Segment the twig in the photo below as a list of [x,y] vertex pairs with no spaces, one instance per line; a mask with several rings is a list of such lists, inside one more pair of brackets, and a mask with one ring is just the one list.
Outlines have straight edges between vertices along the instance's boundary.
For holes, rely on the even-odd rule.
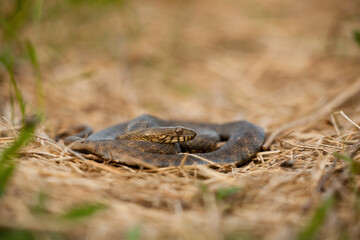
[[92,160],[86,160],[84,163],[88,165],[90,165],[97,168],[108,171],[109,172],[119,174],[124,174],[124,172],[120,170],[119,169],[119,168],[114,167],[100,163],[97,162]]
[[339,159],[337,158],[335,158],[330,167],[321,177],[316,187],[316,191],[319,192],[320,192],[324,191],[325,185],[327,181],[330,177],[332,173],[333,173],[337,163]]
[[[2,119],[5,120],[8,125],[7,127],[11,129],[14,133],[16,136],[18,133],[18,132],[8,119],[7,119],[3,116],[2,115]],[[6,125],[1,122],[0,121],[1,125],[6,126]]]
[[274,150],[276,151],[265,151],[257,153],[257,155],[262,156],[275,154],[279,154],[281,152],[278,150]]
[[222,166],[213,162],[212,161],[200,156],[193,154],[187,154],[185,155],[189,155],[199,159],[212,165],[220,168]]
[[358,125],[352,120],[342,111],[338,112],[346,119],[356,127],[360,130],[360,126]]
[[284,140],[282,141],[292,146],[294,146],[300,148],[310,149],[321,150],[328,153],[330,153],[334,152],[329,149],[326,148],[330,148],[337,149],[341,150],[342,148],[334,146],[326,145],[322,144],[316,145],[312,145],[296,141],[290,141]]
[[329,114],[336,108],[340,106],[360,91],[360,77],[354,83],[342,92],[335,98],[327,104],[321,108],[317,110],[312,114],[291,122],[287,124],[281,126],[274,131],[268,138],[263,146],[263,149],[267,150],[278,135],[292,128],[300,126],[306,124],[312,124]]
[[354,158],[356,155],[360,150],[360,141],[357,142],[357,143],[348,148],[349,157]]
[[[322,191],[324,190],[324,186],[326,182],[334,171],[336,164],[339,160],[338,158],[335,158],[330,168],[322,177],[319,182],[317,187],[317,191]],[[353,158],[360,149],[360,140],[359,142],[352,146],[348,148],[346,152],[349,156],[351,158]]]
[[183,159],[181,161],[180,168],[182,168],[183,167],[186,160],[188,156],[187,152],[186,154],[185,152]]

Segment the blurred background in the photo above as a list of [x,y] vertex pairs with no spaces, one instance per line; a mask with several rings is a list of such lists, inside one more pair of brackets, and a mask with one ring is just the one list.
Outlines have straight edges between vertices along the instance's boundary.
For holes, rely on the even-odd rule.
[[[337,161],[331,154],[359,141],[358,129],[348,121],[346,127],[330,121],[331,114],[311,123],[307,129],[293,129],[272,144],[269,151],[261,154],[245,167],[213,169],[202,166],[190,166],[186,168],[140,169],[104,164],[75,156],[62,145],[48,140],[46,134],[52,138],[60,129],[79,124],[92,125],[95,131],[119,122],[127,121],[143,113],[152,114],[164,119],[179,119],[207,122],[221,122],[246,119],[265,128],[268,133],[285,124],[317,112],[327,103],[346,91],[353,82],[359,81],[360,61],[360,2],[356,0],[308,0],[298,1],[276,0],[62,0],[2,0],[0,6],[0,148],[0,236],[26,236],[13,239],[130,239],[180,239],[315,239],[321,226],[323,239],[359,239],[359,196],[358,192],[359,166],[347,158]],[[37,112],[43,119],[36,131],[37,137],[15,155],[21,144],[14,140],[16,133],[9,122],[18,130],[23,117]],[[360,112],[358,95],[341,108],[349,118],[358,123]],[[30,128],[18,138],[25,143],[34,129]],[[96,217],[86,222],[78,221],[106,209]]]
[[220,122],[246,118],[270,129],[284,122],[292,120],[309,113],[326,102],[346,85],[346,81],[358,72],[360,50],[359,45],[359,2],[354,0],[340,2],[333,0],[315,1],[295,1],[273,0],[261,1],[233,0],[225,1],[215,0],[210,2],[201,0],[172,1],[110,0],[85,0],[47,1],[18,0],[2,2],[0,11],[1,21],[0,45],[2,64],[0,68],[0,113],[12,122],[21,116],[14,87],[9,80],[11,71],[23,98],[26,112],[40,111],[45,113],[48,126],[54,129],[80,123],[92,124],[96,129],[133,118],[142,113],[149,113],[165,118]]

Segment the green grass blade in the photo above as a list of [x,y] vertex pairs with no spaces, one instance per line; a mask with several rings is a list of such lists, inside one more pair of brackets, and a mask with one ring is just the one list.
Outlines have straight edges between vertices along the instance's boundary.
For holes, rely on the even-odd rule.
[[0,198],[2,197],[5,191],[6,186],[15,169],[15,163],[13,162],[11,162],[5,165],[0,163]]
[[34,2],[33,15],[33,16],[35,24],[38,24],[40,21],[42,16],[43,8],[43,0],[37,0]]
[[34,69],[36,75],[40,75],[40,70],[39,66],[36,52],[34,47],[30,40],[28,40],[25,42],[28,55],[31,63]]
[[236,193],[240,192],[241,190],[241,188],[237,187],[230,187],[226,188],[221,188],[216,191],[216,200],[219,201],[223,200],[227,197]]
[[348,163],[349,164],[351,173],[355,175],[360,175],[360,163],[356,161],[350,157],[346,155],[341,154],[337,152],[334,152],[333,155],[338,158]]
[[353,36],[355,41],[360,48],[360,31],[354,30],[353,32]]
[[11,60],[0,57],[0,60],[6,69],[9,75],[11,83],[13,87],[15,94],[16,97],[19,104],[22,116],[23,122],[24,124],[25,118],[25,112],[26,108],[25,103],[23,99],[22,95],[17,85],[13,72],[12,62]]
[[0,239],[9,240],[35,240],[35,238],[31,232],[27,230],[20,229],[16,229],[6,228],[0,227]]
[[96,213],[101,211],[107,208],[107,206],[101,203],[90,203],[88,204],[84,204],[77,206],[74,207],[69,210],[64,214],[61,217],[62,219],[71,221],[82,220],[88,218],[92,216]]
[[45,206],[48,198],[48,196],[45,192],[41,191],[40,191],[37,196],[36,202],[32,207],[31,205],[30,209],[33,214],[37,214],[39,215],[43,214],[48,213],[48,211]]
[[297,236],[297,240],[308,240],[315,239],[316,235],[320,228],[323,224],[326,218],[327,214],[332,207],[334,203],[334,198],[335,197],[331,196],[327,198],[322,202],[322,203],[317,209],[312,217],[306,226],[299,232]]
[[35,127],[37,122],[35,121],[31,121],[33,122],[27,122],[20,132],[20,133],[17,139],[15,140],[11,146],[7,148],[1,153],[0,158],[0,197],[3,195],[7,184],[15,168],[15,159],[17,154],[20,149],[27,141],[31,139],[35,130]]
[[6,19],[0,18],[0,28],[2,29],[2,33],[9,38],[16,38],[17,34],[16,30],[11,26],[10,25],[7,21],[4,20]]
[[2,26],[4,30],[4,35],[9,39],[15,40],[19,38],[19,33],[21,29],[22,28],[26,25],[28,21],[29,11],[31,8],[32,1],[16,1],[16,4],[13,9],[11,14],[7,17],[3,17],[1,18],[2,22]]
[[140,226],[136,226],[132,228],[126,233],[126,235],[125,239],[128,240],[139,240],[141,235],[141,230]]
[[65,238],[62,233],[58,232],[56,232],[37,230],[22,228],[2,227],[0,227],[0,239],[3,240],[64,240]]
[[44,115],[45,108],[44,99],[45,98],[44,94],[43,81],[40,69],[36,52],[35,48],[31,42],[30,41],[26,41],[26,47],[28,56],[30,61],[33,68],[36,79],[37,100],[39,110],[41,115]]

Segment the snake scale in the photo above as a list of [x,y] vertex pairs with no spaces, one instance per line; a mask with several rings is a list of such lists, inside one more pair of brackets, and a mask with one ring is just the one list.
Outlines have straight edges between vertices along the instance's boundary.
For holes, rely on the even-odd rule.
[[[233,164],[237,166],[242,165],[250,161],[253,156],[260,150],[265,138],[265,133],[263,129],[253,124],[246,121],[238,121],[222,124],[202,123],[172,120],[168,121],[146,114],[138,117],[131,121],[115,125],[93,134],[89,127],[82,127],[80,132],[73,135],[65,132],[57,138],[63,138],[65,143],[73,150],[83,153],[89,153],[97,156],[105,160],[113,161],[128,165],[158,166],[159,167],[200,164]],[[225,142],[218,148],[219,142]]]

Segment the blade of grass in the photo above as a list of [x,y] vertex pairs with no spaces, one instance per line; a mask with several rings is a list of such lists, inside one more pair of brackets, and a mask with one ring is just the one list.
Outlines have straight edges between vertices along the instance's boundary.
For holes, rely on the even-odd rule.
[[358,46],[360,47],[360,31],[356,30],[354,30],[353,33],[353,37]]
[[241,191],[241,188],[237,187],[229,187],[227,188],[221,188],[216,191],[216,200],[219,201],[223,200],[227,197],[232,195]]
[[33,214],[38,214],[38,215],[47,213],[48,212],[45,206],[45,204],[48,198],[48,196],[45,192],[41,191],[40,191],[37,196],[37,200],[35,204],[29,208]]
[[4,228],[0,228],[0,239],[13,240],[31,240],[35,239],[34,235],[29,231],[28,230],[18,229]]
[[11,40],[17,40],[21,29],[24,26],[28,23],[28,19],[30,10],[33,3],[33,1],[29,0],[17,0],[14,7],[12,13],[9,14],[8,17],[1,17],[1,14],[0,17],[0,25],[3,30],[3,31],[5,38],[7,38]]
[[44,100],[44,96],[43,81],[39,65],[37,56],[36,51],[32,43],[29,40],[25,42],[28,56],[32,65],[36,79],[36,83],[37,97],[38,110],[42,116],[44,115],[45,107]]
[[30,40],[28,40],[25,42],[27,51],[29,58],[34,70],[36,76],[39,77],[40,77],[40,70],[39,66],[36,52],[34,47]]
[[316,235],[320,228],[323,224],[329,211],[332,207],[335,201],[333,196],[329,196],[331,197],[326,198],[322,203],[317,209],[310,220],[305,226],[305,227],[298,232],[297,237],[298,240],[308,240],[315,239]]
[[43,0],[39,0],[35,1],[33,9],[33,16],[35,24],[38,24],[40,21],[42,16],[43,4]]
[[338,152],[334,152],[333,155],[338,158],[348,163],[349,164],[351,173],[355,175],[360,175],[360,163],[356,161],[350,157],[346,155],[341,154]]
[[12,175],[15,168],[15,159],[21,147],[23,146],[32,138],[37,122],[35,119],[34,121],[30,121],[26,122],[23,128],[22,128],[18,137],[13,143],[12,145],[7,148],[1,153],[0,158],[0,198],[4,193],[5,189],[9,180]]
[[101,211],[107,208],[107,206],[101,203],[87,203],[89,204],[84,204],[76,206],[67,211],[66,213],[61,216],[61,218],[65,220],[72,221],[82,220],[88,218],[92,216],[96,213]]
[[126,235],[125,239],[128,240],[139,240],[140,238],[141,230],[140,226],[136,226],[132,228],[126,233]]
[[25,112],[26,108],[24,100],[22,95],[18,87],[13,73],[13,69],[12,65],[13,65],[11,60],[8,60],[2,57],[0,57],[0,60],[6,69],[9,75],[11,83],[13,87],[15,94],[16,97],[19,104],[22,116],[23,122],[24,124],[25,120]]
[[63,240],[65,239],[62,233],[58,232],[56,232],[37,230],[22,228],[1,227],[0,228],[0,239],[3,240],[39,240],[39,239],[43,240],[47,239],[48,240]]

